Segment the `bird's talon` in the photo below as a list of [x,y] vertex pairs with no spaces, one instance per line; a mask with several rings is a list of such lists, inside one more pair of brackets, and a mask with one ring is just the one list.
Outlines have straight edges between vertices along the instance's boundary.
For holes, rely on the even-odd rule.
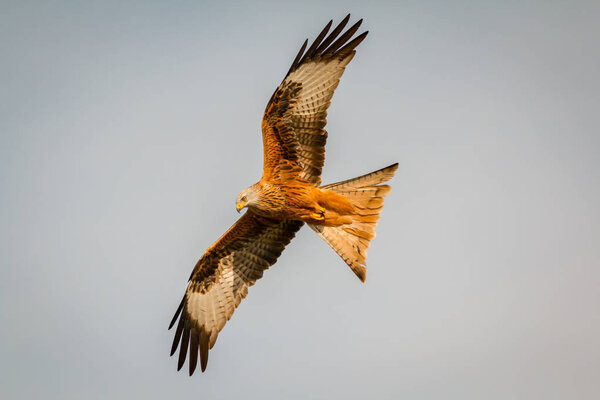
[[322,212],[320,213],[312,213],[311,216],[313,219],[318,220],[324,220],[325,218],[324,213]]

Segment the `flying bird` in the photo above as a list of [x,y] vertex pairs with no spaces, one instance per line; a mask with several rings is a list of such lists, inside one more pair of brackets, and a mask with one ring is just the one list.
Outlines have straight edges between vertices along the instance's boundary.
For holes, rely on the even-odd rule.
[[368,30],[353,38],[363,20],[343,31],[350,19],[349,14],[329,33],[333,21],[327,24],[307,50],[308,40],[304,42],[285,77],[268,102],[262,121],[262,134],[264,150],[263,175],[257,183],[241,191],[236,200],[237,211],[248,209],[200,258],[191,274],[185,294],[170,324],[169,329],[178,321],[171,350],[171,356],[179,349],[178,370],[183,367],[189,349],[189,375],[196,370],[199,355],[202,372],[206,369],[209,351],[214,345],[218,335],[252,285],[260,278],[268,267],[274,264],[286,246],[305,223],[336,251],[361,281],[365,280],[367,251],[383,206],[383,200],[390,190],[390,186],[382,184],[392,177],[398,167],[397,163],[362,176],[333,184],[321,185],[321,179],[327,135],[325,130],[327,111],[332,97],[345,68],[355,55],[355,49],[367,36]]

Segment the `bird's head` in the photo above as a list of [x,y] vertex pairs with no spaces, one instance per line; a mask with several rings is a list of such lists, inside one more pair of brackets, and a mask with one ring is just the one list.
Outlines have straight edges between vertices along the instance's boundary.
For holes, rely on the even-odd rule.
[[237,197],[236,202],[236,208],[239,213],[243,208],[256,205],[258,201],[259,195],[258,197],[258,192],[255,186],[255,184],[241,191]]

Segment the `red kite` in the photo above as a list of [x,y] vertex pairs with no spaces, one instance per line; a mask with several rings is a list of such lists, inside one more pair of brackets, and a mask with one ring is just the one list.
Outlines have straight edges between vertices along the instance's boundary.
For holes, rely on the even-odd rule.
[[352,38],[359,28],[362,19],[343,33],[350,18],[349,14],[328,36],[332,21],[328,23],[307,50],[308,39],[302,46],[285,77],[268,102],[262,121],[262,131],[264,150],[264,166],[262,178],[239,194],[236,201],[237,211],[247,207],[245,214],[206,251],[193,269],[185,295],[172,320],[169,330],[179,318],[171,351],[172,356],[179,346],[178,370],[182,368],[189,348],[189,374],[193,374],[197,364],[199,353],[202,372],[206,368],[209,350],[215,344],[218,334],[255,281],[263,276],[263,271],[274,263],[298,230],[306,223],[335,250],[363,282],[366,276],[365,262],[370,241],[375,237],[375,229],[385,196],[390,192],[390,186],[382,184],[392,177],[398,165],[394,164],[382,169],[350,180],[321,186],[321,178],[327,134],[325,130],[327,109],[345,68],[355,55],[355,48],[363,41],[368,31]]

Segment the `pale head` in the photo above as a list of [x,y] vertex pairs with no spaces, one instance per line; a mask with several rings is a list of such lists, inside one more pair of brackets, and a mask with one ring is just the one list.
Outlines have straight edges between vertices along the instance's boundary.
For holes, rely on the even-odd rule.
[[241,191],[237,197],[236,202],[236,208],[239,213],[243,208],[247,207],[251,207],[257,205],[259,198],[259,194],[255,184]]

